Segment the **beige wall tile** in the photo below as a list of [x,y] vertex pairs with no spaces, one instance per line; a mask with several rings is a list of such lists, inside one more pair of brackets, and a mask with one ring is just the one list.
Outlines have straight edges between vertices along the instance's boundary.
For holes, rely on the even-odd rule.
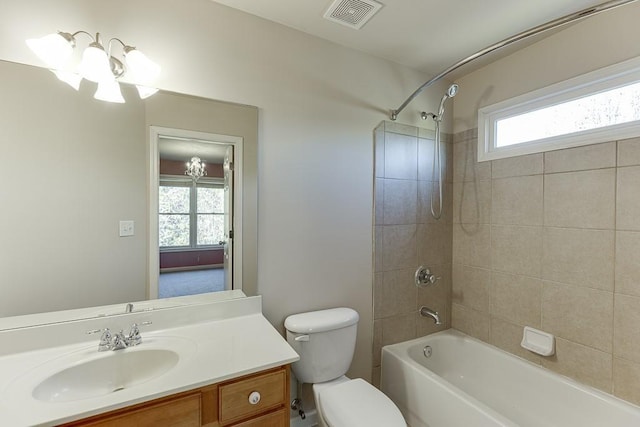
[[[434,181],[437,176],[437,167],[434,167],[434,163],[435,155],[434,151],[435,143],[434,139],[418,138],[418,180],[429,181]],[[443,179],[446,178],[446,159],[444,151],[444,143],[441,143],[441,155]],[[436,174],[434,176],[434,168]]]
[[541,278],[542,252],[542,227],[502,226],[492,226],[491,231],[491,254],[492,266],[494,270],[511,273]]
[[541,307],[542,281],[538,279],[522,276],[494,272],[492,276],[491,305],[491,313],[492,315],[517,324],[525,326],[540,327],[541,315]]
[[416,256],[417,252],[416,241],[416,236],[417,228],[415,224],[410,225],[389,225],[383,226],[382,235],[382,271],[386,271],[407,268],[413,268],[416,263]]
[[385,151],[384,155],[385,165],[385,178],[398,179],[410,179],[415,180],[417,177],[417,137],[403,135],[387,132],[385,135]]
[[477,139],[478,135],[478,128],[476,127],[477,128],[467,129],[468,130],[458,132],[453,135],[453,143],[457,143],[469,140],[470,139]]
[[380,388],[381,371],[381,367],[379,365],[378,367],[374,367],[372,370],[372,380],[371,384],[376,388]]
[[439,207],[438,184],[430,181],[418,181],[418,196],[417,223],[452,223],[453,212],[452,205],[453,191],[451,182],[443,182],[442,191],[442,211],[440,219],[435,219],[432,214],[431,209],[431,194],[434,190],[434,209]]
[[435,131],[434,129],[430,129],[419,127],[418,130],[418,137],[424,139],[434,140],[435,138]]
[[614,356],[640,363],[640,299],[639,297],[616,294],[615,299],[614,332],[614,343],[613,352]]
[[382,320],[374,320],[373,348],[373,363],[372,361],[374,367],[381,365],[381,360],[382,338]]
[[[423,336],[450,327],[451,283],[451,265],[437,265],[431,267],[432,273],[441,278],[433,285],[417,288],[417,307],[416,311],[417,317],[417,336]],[[443,325],[437,326],[433,323],[432,319],[425,318],[421,318],[418,313],[418,309],[424,305],[439,313]]]
[[382,311],[383,293],[382,288],[384,276],[383,272],[375,272],[374,275],[373,298],[374,304],[374,319],[382,318]]
[[374,247],[373,249],[374,253],[374,271],[377,272],[383,271],[383,226],[374,226]]
[[565,227],[610,229],[614,228],[615,212],[615,183],[616,169],[600,169],[596,170],[545,175],[544,194],[544,222],[545,226]]
[[485,224],[453,224],[453,259],[455,263],[486,268],[491,268],[491,251],[490,226]]
[[640,138],[634,138],[618,141],[618,166],[623,166],[640,165]]
[[414,269],[404,269],[400,270],[389,271],[382,273],[382,281],[379,285],[379,289],[375,296],[376,308],[375,319],[384,318],[415,311],[417,307],[416,306],[417,289],[414,282]]
[[475,267],[465,266],[461,264],[454,264],[452,272],[452,302],[470,308],[485,312],[489,312],[489,307],[491,291],[491,271],[487,269],[483,269]]
[[604,351],[611,353],[612,349],[613,327],[613,293],[594,289],[549,282],[544,282],[542,298],[542,329],[559,337]]
[[640,231],[640,191],[638,190],[640,181],[640,166],[618,168],[617,181],[616,221],[616,228],[619,230],[633,230]]
[[417,227],[418,232],[417,236],[417,264],[426,265],[438,265],[451,263],[452,249],[452,228],[451,224],[441,223],[430,223],[428,224],[419,224]]
[[375,159],[374,168],[374,175],[376,178],[380,178],[384,177],[384,143],[385,137],[384,128],[384,124],[380,124],[375,130],[374,135],[374,143],[375,147],[374,152]]
[[614,395],[640,406],[640,364],[614,357],[613,362],[613,391]]
[[482,224],[489,223],[491,219],[491,189],[492,183],[489,179],[484,181],[478,181],[458,182],[453,184],[453,205],[452,207],[454,223],[475,223]]
[[383,179],[383,188],[383,224],[416,224],[417,200],[417,181],[410,180]]
[[560,374],[565,375],[609,393],[612,391],[612,358],[611,354],[601,351],[563,339],[557,337],[556,342],[556,355],[542,358],[542,365],[547,368]]
[[466,308],[458,304],[452,304],[452,327],[464,333],[486,342],[489,342],[490,317],[488,313]]
[[384,346],[410,340],[416,338],[416,313],[414,312],[382,319],[382,345]]
[[465,142],[461,142],[453,145],[453,182],[472,181],[478,181],[491,179],[491,162],[477,162],[477,140],[472,140]]
[[544,152],[544,161],[545,173],[563,172],[584,170],[616,167],[616,141],[605,143],[588,145],[584,146],[554,151]]
[[615,273],[615,292],[630,295],[640,296],[640,232],[618,231],[616,234]]
[[544,169],[543,156],[542,152],[536,154],[526,155],[492,161],[492,179],[518,176],[542,174]]
[[441,319],[442,325],[436,325],[434,321],[431,317],[423,317],[416,311],[416,337],[420,337],[428,335],[448,329],[451,325],[446,320],[446,316],[445,311],[431,308],[436,311],[437,311]]
[[380,225],[384,224],[384,179],[376,178],[374,183],[375,189],[375,199],[374,204],[375,208],[374,213],[375,214],[374,221],[374,225]]
[[384,128],[385,132],[415,137],[418,136],[419,129],[417,127],[410,125],[406,125],[401,123],[390,121],[384,121]]
[[543,243],[543,278],[552,281],[565,283],[611,291],[613,291],[614,267],[614,247],[615,235],[613,230],[576,229],[566,228],[557,228],[545,227]]
[[520,342],[521,344],[523,333],[523,326],[510,323],[495,317],[491,317],[491,332],[490,343],[495,346],[515,355],[523,358],[537,364],[541,363],[540,356],[521,347]]
[[492,199],[491,222],[495,224],[538,225],[542,225],[543,217],[543,175],[534,175],[532,176],[526,176],[497,179],[492,179],[492,188],[491,195]]

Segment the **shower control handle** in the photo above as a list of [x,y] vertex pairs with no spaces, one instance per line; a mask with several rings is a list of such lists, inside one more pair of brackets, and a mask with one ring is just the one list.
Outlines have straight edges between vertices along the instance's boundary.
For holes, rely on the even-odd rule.
[[431,272],[430,268],[422,266],[420,266],[416,271],[414,276],[416,285],[421,287],[435,284],[441,277],[437,276]]

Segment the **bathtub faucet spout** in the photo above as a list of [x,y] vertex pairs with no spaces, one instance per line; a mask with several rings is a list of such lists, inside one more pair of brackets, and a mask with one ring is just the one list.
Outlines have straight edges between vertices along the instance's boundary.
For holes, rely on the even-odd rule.
[[442,323],[440,319],[439,314],[438,312],[434,311],[429,308],[423,305],[420,309],[420,315],[424,317],[431,317],[434,321],[436,325],[441,325]]

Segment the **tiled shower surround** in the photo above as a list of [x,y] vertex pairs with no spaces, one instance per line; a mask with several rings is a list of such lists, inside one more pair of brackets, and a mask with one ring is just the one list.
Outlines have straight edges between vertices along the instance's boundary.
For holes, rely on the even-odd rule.
[[[445,203],[443,218],[437,223],[428,212],[433,132],[385,122],[376,131],[375,197],[374,382],[379,379],[380,347],[452,327],[532,362],[640,405],[640,138],[624,140],[486,162],[477,162],[477,128],[459,133],[446,145]],[[523,326],[531,326],[556,335],[556,355],[544,358],[520,348]],[[414,284],[413,275],[418,265],[431,265],[442,278],[437,286],[419,290]],[[423,304],[444,314],[445,324],[437,329],[430,319],[420,318],[416,310]]]
[[[452,164],[451,135],[443,134],[442,140],[443,206],[442,218],[437,221],[433,219],[430,210],[430,192],[432,188],[432,169],[434,150],[434,131],[388,122],[383,122],[375,131],[375,204],[374,231],[375,237],[374,254],[374,334],[373,381],[376,386],[379,382],[381,346],[408,340],[450,327],[451,264],[452,244]],[[436,285],[418,289],[414,281],[414,273],[420,265],[428,266],[441,278]],[[431,319],[419,317],[418,310],[423,305],[439,312],[443,324],[437,327]]]
[[[635,403],[640,403],[640,139],[631,139],[480,163],[476,161],[477,129],[455,135],[453,146],[453,258],[452,281],[452,327],[547,368]],[[521,348],[522,327],[526,325],[541,329],[556,335],[556,355],[549,357],[538,356]]]

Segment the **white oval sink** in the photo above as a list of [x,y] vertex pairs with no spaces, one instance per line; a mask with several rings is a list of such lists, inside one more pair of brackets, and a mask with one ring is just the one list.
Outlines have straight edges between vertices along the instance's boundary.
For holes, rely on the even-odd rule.
[[66,402],[102,396],[121,390],[129,388],[162,375],[175,367],[180,358],[179,354],[171,350],[154,348],[150,349],[137,349],[113,351],[102,353],[97,357],[86,361],[82,361],[51,375],[38,384],[33,390],[33,397],[39,400],[49,402]]

